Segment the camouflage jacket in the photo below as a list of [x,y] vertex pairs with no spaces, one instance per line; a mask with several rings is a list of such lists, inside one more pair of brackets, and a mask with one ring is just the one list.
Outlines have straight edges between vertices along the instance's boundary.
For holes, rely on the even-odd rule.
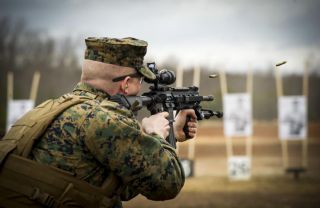
[[[48,164],[73,173],[78,178],[84,180],[96,186],[101,186],[106,177],[111,171],[117,175],[125,187],[121,196],[121,200],[128,200],[140,193],[149,199],[156,200],[165,200],[175,197],[181,189],[185,180],[182,168],[174,149],[165,141],[156,135],[148,135],[143,133],[138,122],[131,111],[114,102],[108,101],[108,95],[104,92],[91,87],[83,83],[79,83],[72,92],[75,94],[90,97],[94,99],[71,107],[58,116],[48,128],[44,134],[33,147],[30,158],[44,164]],[[121,202],[119,201],[118,206],[121,207]]]

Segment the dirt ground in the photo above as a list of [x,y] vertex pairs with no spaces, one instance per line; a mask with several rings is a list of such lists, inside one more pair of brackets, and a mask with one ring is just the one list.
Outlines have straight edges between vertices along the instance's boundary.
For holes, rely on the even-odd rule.
[[167,207],[178,208],[254,208],[320,208],[320,192],[319,188],[320,183],[319,179],[304,177],[297,181],[294,180],[290,177],[281,176],[283,177],[270,177],[256,178],[256,177],[249,181],[237,182],[230,182],[227,178],[213,177],[198,177],[187,179],[186,183],[183,189],[175,199],[161,202],[150,201],[140,195],[131,201],[124,203],[124,208],[134,208],[138,207],[145,208],[163,208]]
[[[320,124],[310,124],[309,127],[307,162],[306,172],[300,175],[299,179],[294,179],[293,175],[286,173],[283,164],[281,143],[277,137],[277,127],[276,122],[260,123],[254,125],[254,135],[252,138],[252,160],[251,179],[247,181],[230,181],[227,172],[227,167],[226,140],[223,136],[222,123],[210,123],[201,123],[199,127],[199,132],[195,142],[194,173],[193,177],[187,178],[185,185],[180,193],[176,198],[172,200],[156,202],[149,200],[142,196],[139,196],[128,202],[123,203],[125,208],[145,208],[149,207],[156,208],[160,207],[185,208],[209,208],[213,207],[232,208],[250,207],[273,208],[290,208],[300,207],[320,208]],[[300,141],[288,142],[289,158],[289,167],[301,167],[302,161],[302,146]],[[243,155],[246,151],[245,145],[247,140],[243,138],[233,138],[233,155]],[[190,158],[190,141],[179,145],[179,155],[183,158]]]

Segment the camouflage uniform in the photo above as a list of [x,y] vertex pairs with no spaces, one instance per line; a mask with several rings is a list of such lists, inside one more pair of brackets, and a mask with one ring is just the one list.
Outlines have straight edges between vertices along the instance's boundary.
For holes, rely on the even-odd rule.
[[[134,197],[139,193],[152,200],[161,200],[170,199],[174,197],[178,194],[184,183],[184,174],[180,163],[175,151],[167,142],[157,135],[148,135],[142,132],[141,127],[131,111],[114,102],[108,100],[109,95],[86,84],[82,83],[78,83],[73,92],[77,95],[87,96],[93,99],[71,107],[58,116],[47,129],[43,136],[37,142],[33,148],[30,158],[40,163],[51,165],[70,172],[78,178],[96,186],[100,186],[108,175],[112,172],[119,178],[122,184],[122,192],[119,200],[115,207],[121,207],[121,200],[128,200]],[[149,78],[155,78],[144,67],[138,66],[142,60],[135,59],[132,63],[125,61],[126,57],[123,57],[124,61],[119,60],[110,63],[118,63],[123,66],[134,66],[143,75]],[[87,42],[88,47],[85,57],[92,60],[99,59],[107,62],[113,57],[106,59],[101,59],[101,48],[98,52],[92,49],[92,44]],[[143,52],[137,56],[144,55],[146,51]],[[143,47],[146,47],[145,42],[142,42]],[[127,39],[131,41],[136,39]]]
[[31,158],[41,163],[52,165],[72,173],[78,178],[86,181],[96,186],[100,186],[109,173],[113,171],[127,187],[120,198],[123,200],[128,200],[140,193],[152,200],[162,200],[174,197],[182,187],[184,182],[184,176],[178,159],[174,149],[165,141],[156,135],[147,135],[142,132],[139,125],[132,112],[124,108],[118,104],[107,100],[108,95],[85,84],[79,83],[74,90],[73,93],[84,96],[90,96],[95,95],[98,97],[92,102],[89,101],[72,107],[68,109],[59,116],[55,120],[46,131],[42,138],[36,143],[32,151]]
[[85,52],[85,59],[87,59],[117,65],[134,68],[145,77],[151,79],[155,79],[155,75],[147,68],[143,66],[143,58],[146,53],[147,47],[147,42],[130,37],[121,39],[111,38],[96,38],[90,37],[85,40],[86,42],[87,48]]

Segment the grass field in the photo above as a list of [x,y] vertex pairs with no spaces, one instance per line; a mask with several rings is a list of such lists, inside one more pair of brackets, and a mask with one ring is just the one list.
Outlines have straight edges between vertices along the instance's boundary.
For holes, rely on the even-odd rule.
[[[286,173],[283,167],[281,143],[277,137],[277,129],[275,123],[260,123],[255,125],[255,133],[252,139],[252,164],[251,179],[247,181],[230,181],[227,174],[227,167],[226,144],[225,139],[222,134],[221,124],[208,124],[200,125],[199,132],[195,145],[194,172],[194,177],[188,178],[181,192],[176,198],[172,200],[156,202],[149,200],[142,196],[139,196],[128,202],[123,203],[125,208],[145,208],[149,207],[156,208],[164,207],[175,208],[209,208],[213,207],[222,208],[296,208],[320,208],[320,125],[316,124],[309,125],[308,152],[308,162],[307,171],[300,176],[298,180],[294,179],[293,175]],[[289,142],[289,166],[293,167],[297,167],[301,166],[301,142]],[[245,140],[236,138],[233,143],[234,155],[241,155],[245,153]],[[188,143],[183,143],[179,148],[179,155],[184,158],[188,157]]]
[[145,208],[163,208],[167,207],[178,208],[210,208],[214,207],[221,208],[306,208],[320,208],[320,182],[319,178],[304,177],[297,181],[289,177],[284,176],[280,177],[257,177],[253,178],[249,181],[235,182],[230,182],[227,178],[203,176],[187,179],[186,183],[181,193],[173,200],[158,202],[148,200],[142,196],[139,196],[128,202],[124,203],[124,208],[134,208],[138,207]]

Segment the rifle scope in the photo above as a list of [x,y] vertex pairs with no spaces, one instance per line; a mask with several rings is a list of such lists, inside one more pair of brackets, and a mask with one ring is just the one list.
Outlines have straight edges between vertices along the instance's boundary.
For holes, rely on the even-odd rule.
[[156,79],[155,80],[151,80],[146,78],[143,80],[148,83],[151,83],[163,85],[168,85],[172,84],[176,81],[176,77],[174,72],[170,70],[164,69],[163,69],[159,71],[156,67],[155,63],[147,63],[147,67],[156,75]]

